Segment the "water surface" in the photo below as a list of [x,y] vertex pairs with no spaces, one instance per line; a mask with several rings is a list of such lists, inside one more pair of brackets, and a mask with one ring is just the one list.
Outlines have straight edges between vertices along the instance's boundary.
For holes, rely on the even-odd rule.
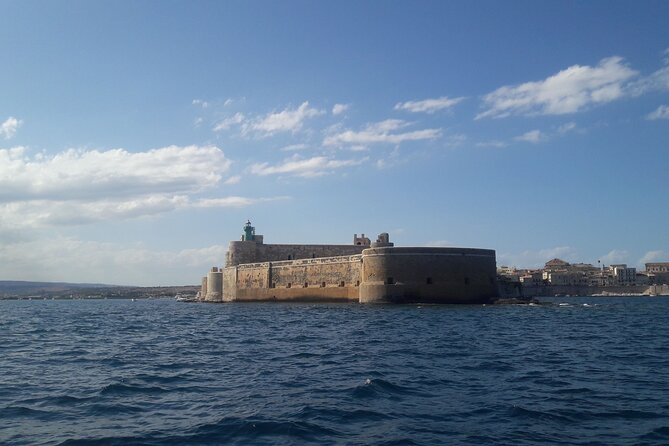
[[0,443],[62,445],[107,444],[131,445],[197,444],[454,444],[521,445],[560,444],[587,445],[669,444],[669,298],[559,298],[540,306],[469,306],[248,303],[244,304],[187,304],[170,300],[28,301],[0,301]]

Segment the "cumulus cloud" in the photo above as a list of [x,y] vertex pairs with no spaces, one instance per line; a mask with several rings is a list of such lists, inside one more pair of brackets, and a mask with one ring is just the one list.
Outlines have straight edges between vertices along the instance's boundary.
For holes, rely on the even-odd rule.
[[669,105],[660,105],[657,109],[646,116],[647,119],[650,120],[665,119],[669,119]]
[[269,135],[279,132],[296,132],[300,130],[307,119],[322,115],[324,111],[310,107],[308,101],[305,101],[296,109],[287,108],[282,111],[268,114],[263,117],[259,118],[248,124],[245,128],[245,132],[254,131],[262,134]]
[[126,245],[122,244],[82,240],[72,237],[52,236],[44,239],[5,243],[0,250],[0,262],[3,266],[3,274],[18,280],[35,280],[80,282],[84,276],[88,282],[142,286],[199,284],[201,276],[213,265],[220,265],[224,262],[226,249],[222,244],[192,249],[176,250],[155,249],[139,244]]
[[31,158],[27,156],[25,148],[0,149],[0,202],[34,199],[83,199],[105,197],[120,197],[131,196],[147,192],[178,193],[199,191],[217,183],[230,166],[230,162],[219,148],[214,146],[171,146],[144,152],[130,152],[123,149],[115,149],[103,151],[70,149],[52,156],[40,154]]
[[394,110],[401,110],[415,113],[420,112],[431,114],[441,110],[450,108],[456,105],[465,99],[464,97],[450,98],[444,96],[442,97],[422,100],[402,102],[398,103],[394,106]]
[[237,175],[229,177],[226,181],[225,179],[224,184],[229,185],[238,184],[240,181],[242,177],[238,175]]
[[0,136],[2,136],[6,139],[11,139],[16,133],[18,129],[23,123],[23,121],[18,119],[14,117],[10,117],[0,125]]
[[281,174],[292,176],[307,177],[316,177],[331,173],[335,170],[347,167],[359,165],[365,162],[368,158],[359,159],[339,160],[323,156],[318,156],[310,158],[302,158],[296,155],[276,165],[271,165],[268,163],[261,163],[253,164],[249,170],[252,174],[261,176]]
[[603,264],[614,264],[625,263],[629,256],[629,253],[625,250],[620,250],[614,249],[599,258]]
[[552,259],[557,258],[570,262],[579,262],[579,254],[575,248],[567,246],[558,246],[560,247],[547,248],[536,251],[532,250],[526,250],[519,253],[497,253],[498,265],[514,266],[520,268],[538,268],[543,267],[546,262]]
[[643,257],[639,261],[639,265],[643,266],[646,263],[666,261],[669,257],[664,251],[658,250],[650,251],[645,253]]
[[239,197],[220,198],[213,202],[203,201],[195,196],[218,185],[231,163],[217,146],[170,146],[163,148],[135,153],[120,149],[102,151],[72,149],[50,156],[40,153],[30,157],[25,148],[0,149],[0,228],[41,227],[53,225],[66,225],[83,224],[112,219],[128,219],[195,207],[209,207],[214,203],[218,206],[239,206]]
[[532,130],[514,138],[517,141],[527,142],[535,144],[540,142],[547,137],[539,130]]
[[244,114],[238,112],[231,116],[226,118],[222,120],[215,125],[213,129],[216,132],[229,129],[233,126],[242,124],[245,120]]
[[515,86],[503,86],[483,97],[486,110],[477,115],[476,119],[489,117],[500,118],[515,115],[556,115],[574,113],[593,105],[611,102],[624,96],[625,82],[637,76],[638,72],[628,67],[620,57],[610,57],[600,61],[597,67],[574,65],[543,80],[530,82]]
[[332,114],[334,115],[338,115],[343,113],[348,110],[349,106],[348,104],[335,104],[332,109]]
[[426,129],[403,132],[399,132],[411,124],[405,121],[396,119],[389,119],[380,122],[368,124],[363,130],[359,131],[346,130],[337,132],[327,136],[324,140],[323,144],[327,146],[340,145],[362,145],[378,143],[382,143],[399,144],[406,141],[427,140],[435,139],[441,137],[441,129]]

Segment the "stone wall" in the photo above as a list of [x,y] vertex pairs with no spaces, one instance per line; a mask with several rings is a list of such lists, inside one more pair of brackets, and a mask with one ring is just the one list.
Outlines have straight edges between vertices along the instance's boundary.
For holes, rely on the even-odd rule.
[[409,303],[414,302],[453,303],[485,303],[498,295],[496,275],[496,259],[494,250],[459,248],[374,248],[363,251],[362,283],[360,290],[360,303],[389,302]]
[[361,259],[360,255],[355,255],[285,261],[267,262],[239,265],[225,268],[223,275],[223,301],[289,300],[320,301],[358,301],[358,290],[360,283]]
[[[240,248],[229,260],[234,261],[243,258],[255,257],[262,248],[262,256],[271,258],[302,257],[297,260],[278,260],[238,264],[226,267],[222,273],[222,301],[298,300],[309,301],[356,301],[366,303],[405,303],[416,302],[449,303],[484,303],[497,296],[496,265],[495,252],[491,250],[459,248],[396,248],[392,247],[372,248],[355,246],[311,245],[262,245],[251,242],[231,242]],[[318,257],[324,252],[342,252],[360,250],[361,254]],[[208,280],[209,295],[213,296],[217,288],[212,288],[212,277]],[[256,252],[250,254],[251,244],[255,245]]]
[[369,246],[345,245],[302,245],[280,244],[260,244],[253,241],[232,241],[229,245],[226,261],[226,267],[243,264],[263,262],[273,262],[286,260],[307,259],[340,256],[347,256],[359,254]]

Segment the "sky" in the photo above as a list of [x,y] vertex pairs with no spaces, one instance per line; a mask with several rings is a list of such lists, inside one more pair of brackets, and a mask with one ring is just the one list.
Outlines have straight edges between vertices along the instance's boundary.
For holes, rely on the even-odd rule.
[[451,246],[496,249],[498,266],[539,267],[552,258],[597,264],[625,263],[642,269],[645,262],[669,260],[669,1],[281,1],[60,1],[0,0],[0,280],[64,281],[148,286],[197,284],[211,266],[222,266],[229,240],[238,240],[248,218],[268,243],[352,244],[353,233],[375,236],[386,231],[397,246]]

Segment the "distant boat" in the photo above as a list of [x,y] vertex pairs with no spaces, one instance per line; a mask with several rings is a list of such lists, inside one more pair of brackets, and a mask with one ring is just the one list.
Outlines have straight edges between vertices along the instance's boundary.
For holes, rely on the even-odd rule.
[[180,294],[175,295],[175,300],[179,302],[195,302],[197,301],[195,297],[193,296],[187,295],[183,295],[179,293]]

